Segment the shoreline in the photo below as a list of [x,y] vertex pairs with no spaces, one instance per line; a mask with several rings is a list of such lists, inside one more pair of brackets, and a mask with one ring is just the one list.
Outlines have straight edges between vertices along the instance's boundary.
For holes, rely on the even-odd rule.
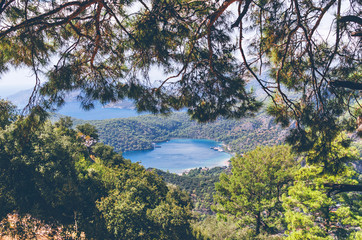
[[[176,137],[169,137],[164,140],[158,141],[154,141],[153,143],[159,144],[161,145],[168,142],[172,140],[185,139],[205,140],[217,142],[216,143],[221,147],[223,151],[223,152],[227,153],[232,156],[231,157],[235,156],[235,152],[232,152],[230,146],[221,141],[221,142],[214,139],[204,138],[194,138]],[[121,151],[122,154],[127,153],[139,151],[151,151],[155,149],[150,144],[150,147],[147,147],[143,149],[131,150],[125,150]]]
[[225,159],[219,162],[223,165],[218,165],[207,167],[197,167],[193,168],[183,169],[182,172],[174,172],[174,174],[181,175],[187,174],[186,175],[191,171],[191,170],[201,168],[205,170],[209,170],[217,167],[222,167],[220,168],[224,167],[229,168],[230,166],[230,159],[234,156],[229,153],[231,155],[230,158],[226,159]]
[[[233,153],[230,153],[228,146],[222,142],[210,139],[200,138],[196,139],[182,138],[174,138],[170,137],[165,141],[154,141],[162,148],[153,149],[130,151],[126,151],[122,153],[124,158],[129,159],[133,162],[139,161],[141,165],[148,167],[160,169],[160,170],[180,175],[187,174],[190,170],[195,169],[202,168],[206,170],[211,169],[217,167],[229,167],[229,160],[233,157]],[[147,163],[147,157],[151,155],[157,156],[158,154],[162,155],[159,149],[163,150],[163,145],[171,141],[174,141],[181,146],[184,141],[189,144],[190,139],[192,144],[193,140],[198,141],[193,144],[199,144],[199,140],[201,144],[204,149],[206,155],[199,156],[200,161],[195,161],[195,163],[189,164],[177,164],[179,160],[175,160],[175,164],[169,163],[163,165],[161,164],[151,164],[151,162]],[[171,150],[165,145],[165,153],[173,154],[173,152],[167,150]],[[224,151],[217,151],[214,154],[214,147],[222,148]],[[188,154],[183,151],[178,150],[177,155]],[[164,154],[166,158],[168,154]],[[172,157],[168,157],[171,161]],[[162,163],[164,160],[159,161]],[[148,158],[152,160],[152,157]],[[177,140],[181,140],[180,142]]]

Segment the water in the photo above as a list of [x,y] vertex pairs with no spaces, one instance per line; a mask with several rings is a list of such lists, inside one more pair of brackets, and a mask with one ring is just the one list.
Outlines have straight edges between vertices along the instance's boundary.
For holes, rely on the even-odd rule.
[[95,107],[95,108],[88,111],[82,109],[79,102],[69,102],[64,105],[57,113],[61,114],[75,118],[85,120],[101,120],[115,118],[124,118],[133,117],[141,115],[140,113],[137,113],[137,111],[132,109],[106,108],[103,108],[101,104],[96,102]]
[[181,173],[188,169],[203,167],[227,166],[226,162],[230,159],[231,155],[225,152],[219,152],[209,148],[212,147],[219,146],[219,143],[211,140],[199,139],[173,139],[167,142],[156,144],[161,146],[161,148],[155,148],[154,150],[132,151],[123,153],[123,156],[133,162],[139,162],[147,168],[155,168],[176,173]]

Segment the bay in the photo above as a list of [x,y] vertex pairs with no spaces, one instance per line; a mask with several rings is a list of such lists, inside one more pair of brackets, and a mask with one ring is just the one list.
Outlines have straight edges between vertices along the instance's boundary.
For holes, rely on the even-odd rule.
[[132,151],[124,152],[123,155],[126,159],[129,159],[133,162],[138,162],[147,168],[155,168],[174,173],[181,173],[189,169],[202,167],[206,167],[210,168],[218,166],[226,166],[229,159],[230,159],[231,155],[225,152],[216,151],[210,148],[220,146],[220,143],[211,140],[201,139],[172,139],[170,141],[156,144],[161,147],[152,150]]

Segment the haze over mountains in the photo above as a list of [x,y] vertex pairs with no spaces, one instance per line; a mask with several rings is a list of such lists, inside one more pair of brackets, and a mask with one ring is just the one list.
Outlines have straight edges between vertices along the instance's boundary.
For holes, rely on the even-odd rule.
[[[113,118],[121,118],[132,117],[142,115],[142,113],[138,113],[135,109],[133,102],[127,99],[113,103],[108,104],[103,106],[98,102],[95,103],[95,108],[90,111],[86,111],[81,108],[78,100],[77,99],[79,92],[75,91],[67,95],[65,99],[66,104],[59,109],[56,113],[63,115],[69,116],[75,118],[85,120],[101,120]],[[7,99],[20,108],[23,108],[27,103],[32,92],[32,89],[28,89],[16,93],[7,97]]]
[[[86,120],[102,120],[114,118],[120,118],[135,117],[141,115],[147,114],[147,112],[138,113],[133,102],[133,101],[129,99],[124,99],[124,100],[106,104],[104,106],[98,102],[95,102],[95,108],[90,111],[86,111],[81,108],[77,96],[79,95],[79,91],[73,91],[66,96],[65,99],[66,104],[55,113],[68,116],[79,119]],[[14,94],[4,97],[20,108],[25,107],[32,93],[33,89],[31,88],[26,90],[22,90]],[[261,89],[256,81],[250,81],[247,85],[247,89],[253,91],[255,96],[261,101],[265,100],[266,95],[262,89]]]

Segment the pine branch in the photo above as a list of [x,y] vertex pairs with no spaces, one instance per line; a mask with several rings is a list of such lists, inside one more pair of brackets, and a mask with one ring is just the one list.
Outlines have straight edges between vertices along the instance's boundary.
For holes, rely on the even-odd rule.
[[329,84],[333,87],[337,87],[348,88],[354,90],[362,90],[362,83],[353,82],[347,81],[333,80],[335,81],[330,81]]
[[350,15],[346,15],[348,16],[344,16],[340,18],[339,22],[345,23],[348,22],[352,22],[356,23],[360,25],[362,25],[362,18],[356,16]]
[[358,185],[344,184],[337,184],[328,183],[324,184],[324,186],[329,189],[328,194],[329,197],[332,193],[333,195],[338,194],[344,192],[362,192],[362,185]]

